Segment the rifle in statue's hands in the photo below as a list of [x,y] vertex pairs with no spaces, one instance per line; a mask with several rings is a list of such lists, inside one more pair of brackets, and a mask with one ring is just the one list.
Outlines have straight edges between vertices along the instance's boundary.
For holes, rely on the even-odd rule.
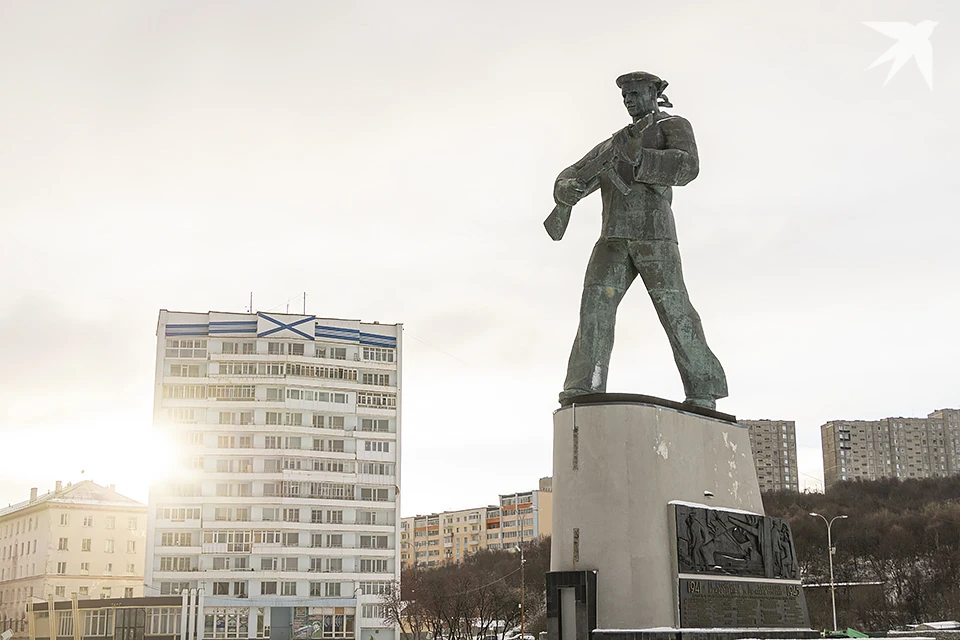
[[[601,175],[606,174],[617,189],[624,195],[630,194],[631,187],[623,180],[616,170],[617,163],[623,161],[635,166],[636,162],[629,150],[626,141],[631,125],[613,136],[610,143],[594,158],[575,171],[569,178],[575,179],[586,186],[585,191],[590,191],[596,187]],[[558,203],[543,223],[548,235],[555,241],[561,240],[569,223],[573,205]]]

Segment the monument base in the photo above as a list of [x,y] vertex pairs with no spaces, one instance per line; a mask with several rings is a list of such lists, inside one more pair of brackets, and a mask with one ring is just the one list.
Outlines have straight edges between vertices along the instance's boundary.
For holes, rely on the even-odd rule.
[[741,638],[812,638],[819,634],[809,629],[798,576],[783,570],[793,554],[788,525],[777,519],[765,518],[747,430],[731,416],[708,410],[688,411],[684,406],[644,396],[598,394],[574,399],[554,413],[553,533],[547,587],[548,637],[552,640],[710,640]]

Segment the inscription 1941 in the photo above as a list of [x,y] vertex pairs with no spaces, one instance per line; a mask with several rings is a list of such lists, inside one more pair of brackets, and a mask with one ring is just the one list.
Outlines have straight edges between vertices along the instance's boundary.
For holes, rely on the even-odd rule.
[[681,579],[679,584],[680,606],[680,626],[684,628],[729,628],[733,627],[804,628],[809,626],[807,612],[800,585],[778,582],[689,579]]

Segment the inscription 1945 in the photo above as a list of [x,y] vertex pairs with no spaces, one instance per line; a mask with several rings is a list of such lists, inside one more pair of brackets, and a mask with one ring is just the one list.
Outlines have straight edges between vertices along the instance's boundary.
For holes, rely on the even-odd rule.
[[722,628],[739,627],[804,628],[809,625],[806,609],[800,586],[796,584],[723,580],[680,579],[680,627],[713,627]]

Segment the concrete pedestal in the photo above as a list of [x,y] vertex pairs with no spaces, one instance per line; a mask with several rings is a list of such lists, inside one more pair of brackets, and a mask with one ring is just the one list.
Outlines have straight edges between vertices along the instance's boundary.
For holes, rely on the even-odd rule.
[[731,421],[649,403],[621,400],[563,407],[554,413],[553,516],[551,571],[597,570],[597,629],[679,628],[675,526],[670,521],[670,501],[684,501],[764,513],[747,430]]

